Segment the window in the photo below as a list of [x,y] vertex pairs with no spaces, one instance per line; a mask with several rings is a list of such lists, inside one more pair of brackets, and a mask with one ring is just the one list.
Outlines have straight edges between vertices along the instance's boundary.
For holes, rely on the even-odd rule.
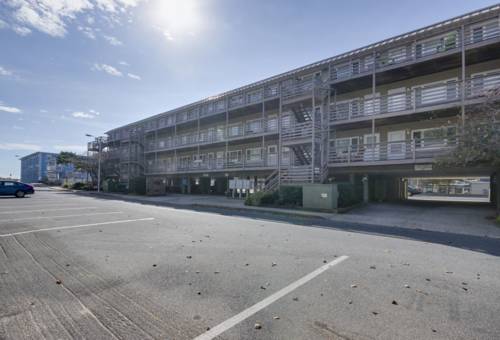
[[420,149],[437,148],[448,145],[451,142],[455,141],[457,130],[456,126],[450,126],[448,127],[441,127],[425,129],[416,130],[412,131],[412,137],[414,140],[416,149]]
[[486,22],[484,22],[474,25],[472,25],[470,29],[470,43],[476,43],[488,39],[495,37],[499,35],[499,22],[497,18]]
[[257,133],[261,132],[261,123],[260,119],[256,119],[258,120],[254,120],[246,122],[246,133]]
[[262,148],[258,147],[260,148],[252,148],[246,149],[246,161],[249,162],[258,162],[262,160]]
[[233,151],[229,151],[228,154],[228,159],[229,163],[240,163],[242,160],[242,151],[240,150],[235,150]]
[[239,135],[243,134],[241,132],[241,128],[240,124],[235,124],[228,127],[228,131],[229,137],[241,136]]

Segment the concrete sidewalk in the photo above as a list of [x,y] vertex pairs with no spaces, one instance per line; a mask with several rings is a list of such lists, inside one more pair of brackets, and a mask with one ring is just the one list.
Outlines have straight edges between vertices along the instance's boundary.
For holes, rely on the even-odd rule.
[[288,209],[246,206],[243,200],[211,195],[193,195],[171,194],[164,196],[142,196],[108,193],[98,193],[93,192],[89,195],[97,195],[141,203],[190,208],[210,208],[252,212],[262,212],[302,218],[318,218],[337,223],[341,222],[390,227],[405,228],[415,230],[423,230],[457,234],[472,235],[482,237],[500,238],[500,228],[491,217],[495,214],[494,209],[488,205],[468,204],[454,204],[423,202],[389,203],[372,203],[352,210],[343,214],[326,213],[293,209]]

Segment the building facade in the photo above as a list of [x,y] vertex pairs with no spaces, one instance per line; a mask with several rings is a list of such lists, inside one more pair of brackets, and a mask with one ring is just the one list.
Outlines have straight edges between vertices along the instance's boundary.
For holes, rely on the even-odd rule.
[[[161,194],[169,191],[222,193],[238,184],[256,190],[273,190],[282,184],[311,183],[360,179],[369,180],[373,192],[380,186],[399,195],[404,191],[401,179],[406,176],[422,177],[444,175],[434,164],[436,157],[450,151],[456,143],[457,128],[463,121],[467,107],[481,103],[492,89],[500,87],[500,6],[495,5],[339,55],[109,131],[107,140],[108,158],[116,161],[120,182],[130,182],[131,178],[146,176],[148,194]],[[445,175],[460,175],[491,176],[493,169],[483,168],[447,169]]]
[[40,152],[36,152],[21,158],[21,182],[28,183],[38,183],[42,182],[47,183],[59,184],[63,183],[72,184],[76,182],[86,182],[87,178],[87,174],[76,170],[73,164],[57,164],[57,153]]
[[25,156],[21,158],[21,181],[27,183],[35,183],[45,181],[55,181],[57,178],[57,174],[56,170],[57,166],[57,154],[53,153],[41,152],[36,152],[29,155]]

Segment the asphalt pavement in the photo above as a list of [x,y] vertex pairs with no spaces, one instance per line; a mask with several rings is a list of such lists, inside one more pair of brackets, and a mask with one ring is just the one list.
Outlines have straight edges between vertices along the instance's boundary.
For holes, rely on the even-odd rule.
[[345,223],[334,223],[313,219],[211,210],[180,209],[79,195],[74,193],[40,188],[33,196],[24,199],[0,198],[0,339],[213,339],[500,339],[500,239],[409,230]]

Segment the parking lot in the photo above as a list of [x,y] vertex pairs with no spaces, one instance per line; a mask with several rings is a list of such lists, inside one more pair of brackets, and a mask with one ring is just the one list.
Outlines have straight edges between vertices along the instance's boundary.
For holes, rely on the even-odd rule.
[[255,214],[241,215],[212,211],[195,211],[105,199],[50,189],[39,189],[34,196],[23,199],[0,198],[0,339],[68,339],[72,338],[105,339],[414,339],[495,339],[500,338],[500,272],[499,259],[500,239],[469,238],[458,243],[450,236],[450,242],[434,241],[430,234],[386,235],[357,226],[328,225],[316,220],[289,219]]

